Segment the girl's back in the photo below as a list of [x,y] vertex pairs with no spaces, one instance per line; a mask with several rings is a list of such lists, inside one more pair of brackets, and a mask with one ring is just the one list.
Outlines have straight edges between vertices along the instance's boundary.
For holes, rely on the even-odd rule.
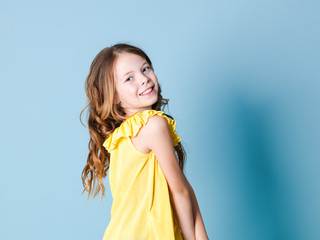
[[136,113],[123,122],[107,139],[103,145],[110,153],[109,183],[113,199],[110,222],[105,232],[103,240],[112,239],[169,239],[182,239],[179,226],[171,206],[168,186],[164,175],[153,151],[147,153],[143,153],[137,150],[133,144],[131,138],[137,136],[144,125],[146,125],[150,117],[160,116],[166,119],[171,135],[175,147],[181,139],[175,132],[175,121],[167,117],[162,111],[150,110],[145,111]]

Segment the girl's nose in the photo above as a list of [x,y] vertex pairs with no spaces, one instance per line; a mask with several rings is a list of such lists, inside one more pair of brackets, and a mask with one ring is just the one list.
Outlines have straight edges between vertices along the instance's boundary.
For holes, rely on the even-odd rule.
[[142,85],[149,82],[150,80],[147,76],[143,75],[142,74],[142,78],[141,83]]

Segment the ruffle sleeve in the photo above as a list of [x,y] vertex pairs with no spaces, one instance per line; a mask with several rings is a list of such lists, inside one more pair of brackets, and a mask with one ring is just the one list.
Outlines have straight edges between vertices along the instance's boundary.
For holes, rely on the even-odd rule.
[[163,117],[167,120],[174,147],[182,140],[177,134],[175,130],[176,125],[176,121],[167,117],[162,111],[152,110],[146,110],[141,112],[136,113],[128,118],[117,128],[113,131],[111,135],[107,138],[103,144],[104,147],[110,152],[115,149],[122,138],[135,137],[138,133],[141,128],[147,123],[149,118],[155,115]]

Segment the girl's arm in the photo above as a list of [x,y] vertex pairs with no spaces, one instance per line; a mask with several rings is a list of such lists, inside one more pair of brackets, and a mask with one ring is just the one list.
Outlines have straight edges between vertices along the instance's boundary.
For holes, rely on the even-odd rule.
[[184,240],[195,240],[195,226],[192,203],[192,194],[189,189],[188,184],[180,167],[177,159],[175,153],[169,129],[167,120],[159,116],[154,116],[149,119],[142,132],[143,145],[148,146],[148,148],[154,152],[161,168],[161,169],[165,176],[167,181],[170,193],[171,203],[181,230]]
[[192,202],[193,210],[193,214],[195,222],[195,239],[198,240],[208,240],[208,236],[207,235],[202,217],[200,211],[199,206],[197,201],[196,196],[189,182],[185,176],[184,176],[188,186],[189,190],[191,193]]

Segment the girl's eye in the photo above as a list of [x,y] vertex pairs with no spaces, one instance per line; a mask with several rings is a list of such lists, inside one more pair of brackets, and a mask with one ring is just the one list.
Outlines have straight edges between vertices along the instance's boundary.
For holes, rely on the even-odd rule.
[[150,67],[146,67],[142,70],[145,71],[146,71],[150,69]]
[[131,77],[130,77],[125,80],[127,81],[132,79],[132,77]]

